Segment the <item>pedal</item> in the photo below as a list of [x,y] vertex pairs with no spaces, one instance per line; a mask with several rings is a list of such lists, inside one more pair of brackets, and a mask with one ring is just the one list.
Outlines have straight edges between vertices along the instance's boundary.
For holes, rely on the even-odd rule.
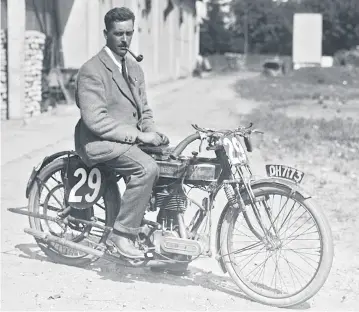
[[202,253],[203,249],[202,245],[197,241],[187,239],[172,237],[164,237],[162,241],[161,242],[161,249],[166,252],[191,256],[198,256]]

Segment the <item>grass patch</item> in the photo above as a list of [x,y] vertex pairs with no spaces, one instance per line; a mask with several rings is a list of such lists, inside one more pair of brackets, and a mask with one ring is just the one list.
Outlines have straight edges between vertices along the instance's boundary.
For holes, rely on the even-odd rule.
[[295,118],[288,118],[285,114],[272,111],[268,109],[259,108],[244,116],[245,123],[253,122],[255,128],[263,130],[266,134],[258,141],[262,146],[288,149],[297,152],[304,152],[325,146],[329,156],[337,157],[349,160],[353,159],[357,159],[359,151],[359,121],[354,119],[346,120],[336,118],[331,120],[319,119]]
[[[306,105],[307,100],[321,97],[325,99],[335,97],[345,101],[349,99],[359,100],[359,69],[353,69],[341,67],[332,68],[305,68],[291,73],[283,77],[268,78],[258,77],[247,80],[239,80],[236,85],[236,89],[242,98],[253,99],[264,102],[260,107],[244,117],[244,123],[253,122],[256,128],[262,129],[265,134],[259,143],[267,146],[271,145],[277,148],[283,148],[297,152],[304,151],[313,151],[313,149],[323,148],[322,151],[330,156],[346,159],[356,159],[359,152],[359,118],[354,116],[359,116],[359,105],[355,104],[350,106],[350,113],[333,115],[324,110],[324,106]],[[339,111],[342,107],[333,105]],[[326,104],[331,102],[323,100]],[[301,111],[297,110],[302,107]]]
[[262,76],[251,79],[239,81],[236,88],[242,97],[252,99],[263,102],[274,103],[284,101],[295,101],[307,99],[338,99],[344,102],[350,100],[359,98],[359,68],[332,67],[334,68],[305,68],[290,72],[286,75],[281,77],[266,77]]

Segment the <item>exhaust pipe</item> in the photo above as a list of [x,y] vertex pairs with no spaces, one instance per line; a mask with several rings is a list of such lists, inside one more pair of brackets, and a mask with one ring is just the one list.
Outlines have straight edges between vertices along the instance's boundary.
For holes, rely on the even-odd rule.
[[30,228],[25,228],[24,232],[36,238],[41,240],[46,243],[50,242],[59,244],[63,246],[83,252],[105,260],[111,262],[115,262],[119,264],[123,265],[127,267],[146,267],[169,268],[177,267],[179,263],[174,260],[167,260],[153,259],[149,260],[149,259],[137,262],[133,262],[124,260],[116,256],[106,254],[104,250],[94,249],[84,245],[59,237]]

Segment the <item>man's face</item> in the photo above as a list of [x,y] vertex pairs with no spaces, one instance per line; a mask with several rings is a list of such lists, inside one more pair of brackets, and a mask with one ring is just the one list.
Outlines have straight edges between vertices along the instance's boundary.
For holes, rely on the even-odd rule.
[[131,42],[134,30],[134,24],[132,20],[128,20],[126,21],[117,21],[113,22],[109,30],[104,30],[107,45],[113,52],[122,57],[128,52],[122,47],[130,47]]

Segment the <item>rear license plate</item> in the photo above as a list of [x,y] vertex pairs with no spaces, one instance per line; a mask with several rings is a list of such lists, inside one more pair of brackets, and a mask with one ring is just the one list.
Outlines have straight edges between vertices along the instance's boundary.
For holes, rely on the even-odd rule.
[[302,180],[304,176],[303,172],[291,167],[283,165],[274,165],[270,164],[272,165],[266,165],[266,171],[268,176],[271,177],[276,177],[285,179],[290,180],[296,183],[300,183]]

